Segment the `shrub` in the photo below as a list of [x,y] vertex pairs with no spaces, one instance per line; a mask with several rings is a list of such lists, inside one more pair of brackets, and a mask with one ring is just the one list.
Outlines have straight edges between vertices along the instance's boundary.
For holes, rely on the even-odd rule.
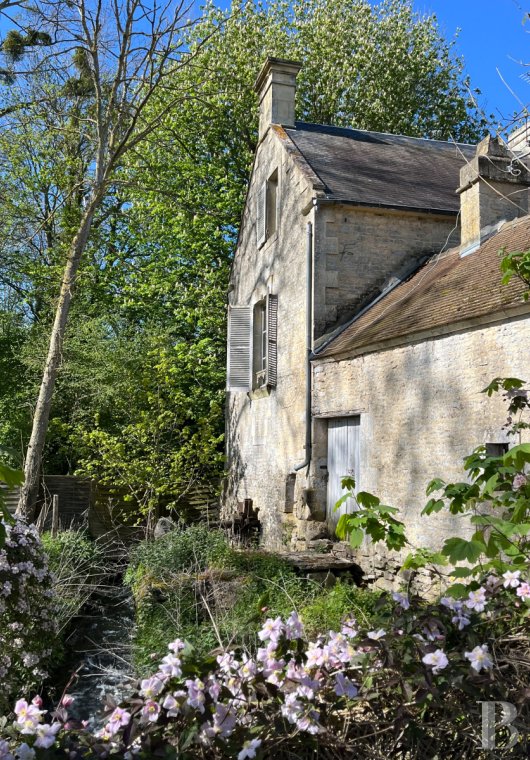
[[144,673],[152,666],[153,657],[162,655],[170,641],[177,636],[190,642],[202,656],[217,646],[240,646],[254,652],[259,645],[258,632],[264,609],[273,616],[287,616],[293,608],[303,616],[309,633],[314,634],[338,625],[342,617],[353,610],[364,620],[368,620],[377,600],[377,594],[340,583],[330,590],[315,582],[297,576],[291,566],[280,557],[261,551],[241,551],[230,548],[223,533],[199,526],[175,531],[156,541],[145,542],[135,548],[126,578],[133,588],[137,612],[137,625],[134,644],[136,666]]
[[36,687],[47,675],[47,669],[52,652],[57,629],[57,601],[53,587],[53,579],[48,567],[47,558],[35,527],[26,525],[22,520],[16,520],[8,524],[0,520],[5,536],[4,546],[0,550],[0,678],[2,685],[0,693],[0,706],[8,704],[14,695]]
[[67,720],[66,712],[61,708],[46,725],[39,707],[27,719],[28,703],[17,703],[14,727],[3,729],[7,751],[23,738],[39,748],[50,747],[42,757],[62,757],[67,746],[70,753],[82,750],[84,756],[149,757],[160,756],[190,760],[229,758],[318,757],[396,758],[422,760],[427,757],[486,759],[492,753],[481,750],[480,701],[502,701],[519,704],[520,714],[514,725],[521,734],[512,749],[505,749],[508,735],[497,734],[498,748],[506,758],[528,757],[528,742],[522,733],[530,715],[529,705],[522,700],[530,674],[527,613],[530,609],[530,589],[528,567],[524,577],[508,571],[502,576],[490,576],[460,599],[447,596],[434,605],[402,594],[380,595],[373,628],[345,619],[340,630],[309,640],[297,615],[266,620],[258,634],[261,645],[254,657],[238,648],[203,658],[181,640],[172,641],[153,675],[141,681],[137,694],[119,707],[110,705],[106,726],[98,732]]
[[56,620],[58,633],[64,632],[72,621],[76,617],[109,572],[108,566],[101,545],[91,539],[83,529],[77,530],[71,529],[57,534],[54,538],[49,532],[42,536],[42,543],[48,558],[49,567],[53,575],[53,583],[56,599]]

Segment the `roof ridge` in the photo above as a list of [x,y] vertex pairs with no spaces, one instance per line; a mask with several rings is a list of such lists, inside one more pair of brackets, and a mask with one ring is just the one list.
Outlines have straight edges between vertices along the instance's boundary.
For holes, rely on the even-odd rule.
[[406,139],[429,143],[438,143],[449,146],[453,145],[473,148],[477,147],[474,144],[447,140],[441,140],[433,138],[419,137],[407,135],[399,133],[385,132],[381,132],[374,130],[367,130],[356,127],[342,126],[301,121],[297,120],[294,128],[290,127],[285,127],[286,130],[296,130],[298,125],[302,125],[312,127],[320,127],[326,129],[342,130],[386,137],[398,137]]

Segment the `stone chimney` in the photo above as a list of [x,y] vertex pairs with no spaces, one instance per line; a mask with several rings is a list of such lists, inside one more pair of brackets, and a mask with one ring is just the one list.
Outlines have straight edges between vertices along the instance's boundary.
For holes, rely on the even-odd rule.
[[457,192],[461,195],[461,246],[464,251],[480,244],[491,231],[492,227],[502,221],[508,221],[528,213],[528,187],[530,183],[530,172],[509,150],[499,138],[488,136],[478,144],[475,156],[460,170],[460,187]]
[[268,57],[255,83],[255,89],[259,96],[260,109],[259,118],[259,140],[264,136],[270,124],[278,124],[289,127],[295,127],[295,105],[296,77],[303,65],[297,62]]
[[530,123],[528,121],[514,129],[508,136],[507,141],[508,149],[519,154],[525,155],[527,158],[530,147]]

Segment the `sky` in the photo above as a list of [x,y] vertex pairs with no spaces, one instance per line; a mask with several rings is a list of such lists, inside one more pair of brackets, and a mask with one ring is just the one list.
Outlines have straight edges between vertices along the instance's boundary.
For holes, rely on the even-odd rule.
[[[413,7],[420,13],[434,13],[437,17],[442,34],[448,39],[453,39],[457,30],[460,29],[456,49],[464,58],[473,88],[480,88],[479,104],[488,115],[493,114],[496,122],[506,125],[513,114],[522,110],[523,106],[530,104],[530,19],[527,24],[522,23],[526,12],[530,12],[530,0],[413,0]],[[10,22],[0,16],[0,38],[11,26]],[[229,7],[231,0],[216,0],[221,7]],[[526,71],[529,75],[527,82],[522,77]],[[202,5],[204,0],[196,0],[197,5]],[[528,61],[528,68],[520,65]],[[376,5],[378,0],[368,0]]]
[[[414,7],[419,12],[433,12],[437,17],[441,31],[447,39],[452,39],[459,28],[457,51],[464,56],[467,72],[471,78],[472,87],[480,89],[479,103],[487,114],[494,114],[495,120],[505,125],[514,113],[522,110],[523,106],[530,106],[530,18],[526,25],[522,23],[525,13],[530,11],[530,0],[414,0]],[[528,72],[528,80],[521,78]],[[527,67],[520,65],[527,62]]]

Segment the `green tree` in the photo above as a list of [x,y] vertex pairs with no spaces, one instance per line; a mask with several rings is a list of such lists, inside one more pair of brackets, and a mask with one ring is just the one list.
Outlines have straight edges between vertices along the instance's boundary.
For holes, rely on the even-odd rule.
[[[365,0],[307,0],[291,3],[275,0],[269,3],[235,3],[228,13],[209,3],[199,24],[189,30],[187,41],[194,63],[173,73],[147,108],[145,117],[165,113],[157,128],[123,160],[113,178],[112,193],[98,215],[81,271],[79,293],[74,301],[52,408],[45,462],[46,466],[87,473],[130,489],[143,504],[151,506],[169,492],[177,495],[194,483],[219,476],[222,462],[226,295],[229,269],[257,139],[257,98],[252,86],[266,54],[302,60],[298,92],[298,116],[305,120],[432,137],[475,140],[485,127],[482,117],[469,105],[463,65],[452,44],[441,37],[435,18],[415,14],[409,1],[393,0],[373,6]],[[36,266],[23,277],[23,291],[14,297],[19,307],[26,302],[43,313],[42,327],[33,325],[22,352],[27,385],[34,383],[45,354],[46,325],[59,272],[46,266]],[[21,288],[18,273],[33,260],[21,246],[10,268],[3,261],[0,242],[0,276],[6,276],[12,294]],[[35,172],[37,179],[55,171],[43,158]],[[40,154],[43,139],[52,139],[45,133],[34,142]],[[183,94],[178,108],[174,107],[175,91]],[[0,152],[16,151],[15,145],[0,147]],[[29,196],[28,206],[43,204]],[[19,188],[8,193],[22,199]],[[56,179],[64,189],[66,177]],[[59,221],[62,207],[52,217]],[[18,216],[30,217],[22,208]]]

